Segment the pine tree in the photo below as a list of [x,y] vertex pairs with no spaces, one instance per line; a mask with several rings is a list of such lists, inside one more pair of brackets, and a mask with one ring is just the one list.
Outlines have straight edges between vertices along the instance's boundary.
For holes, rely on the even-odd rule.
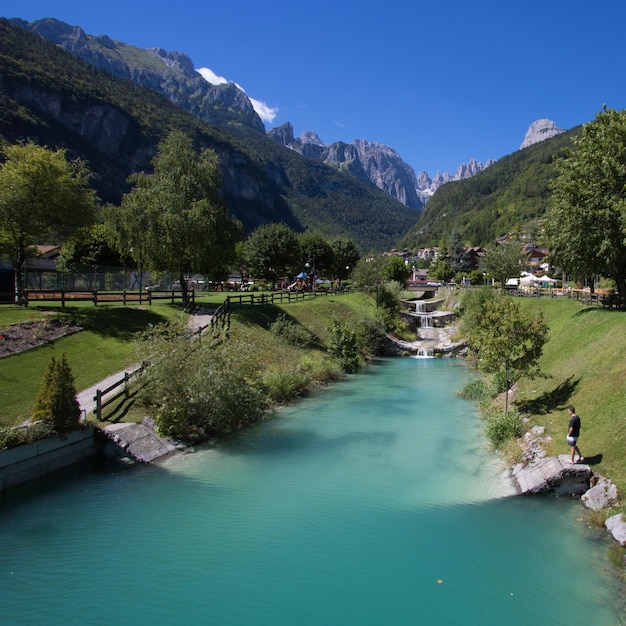
[[41,383],[35,402],[33,417],[34,421],[42,420],[50,424],[58,432],[67,432],[75,429],[79,426],[80,408],[77,400],[73,375],[65,354],[59,362],[52,357]]

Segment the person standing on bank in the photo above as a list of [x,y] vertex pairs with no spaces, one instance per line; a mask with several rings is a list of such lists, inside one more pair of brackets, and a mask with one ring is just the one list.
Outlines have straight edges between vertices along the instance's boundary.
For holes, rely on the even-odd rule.
[[570,462],[574,463],[575,452],[579,455],[578,461],[579,463],[585,460],[580,451],[577,445],[577,441],[580,433],[581,423],[580,417],[576,413],[574,407],[570,405],[568,409],[570,417],[568,428],[567,441],[571,449],[571,457]]

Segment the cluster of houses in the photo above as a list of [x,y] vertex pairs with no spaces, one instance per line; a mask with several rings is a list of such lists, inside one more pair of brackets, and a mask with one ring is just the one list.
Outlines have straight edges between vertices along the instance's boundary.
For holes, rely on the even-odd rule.
[[[419,268],[425,261],[429,263],[442,255],[441,249],[437,247],[426,247],[413,252],[406,250],[401,251],[393,249],[383,254],[387,256],[397,256],[403,259],[406,265],[412,268],[412,281],[419,282],[428,282],[428,270]],[[548,249],[537,245],[532,241],[523,245],[522,253],[526,260],[521,269],[521,276],[529,274],[540,280],[552,269],[547,260],[549,253]],[[481,258],[487,253],[486,249],[480,246],[471,246],[464,249],[469,271],[479,270]],[[496,242],[496,246],[508,240],[503,238]]]
[[[37,257],[29,261],[27,270],[28,274],[26,283],[27,287],[38,289],[54,286],[44,277],[58,275],[54,283],[58,283],[60,246],[40,246]],[[387,256],[397,256],[403,259],[404,263],[412,269],[412,281],[416,283],[427,283],[429,279],[427,269],[422,269],[423,266],[438,258],[443,252],[437,247],[428,247],[413,251],[393,249],[383,254]],[[521,268],[536,281],[541,281],[547,274],[550,267],[545,261],[550,251],[531,242],[524,244],[523,252],[526,258],[525,266]],[[11,293],[14,288],[13,267],[8,260],[0,258],[0,293]],[[465,254],[470,272],[479,269],[481,259],[488,250],[479,246],[465,247]],[[96,286],[105,287],[103,277],[100,273],[104,268],[91,267],[78,281],[84,283],[85,287],[92,288]],[[123,288],[136,288],[132,283],[138,281],[137,277],[133,280],[122,274],[125,284]],[[76,284],[66,285],[67,289],[77,288]],[[507,240],[503,238],[496,245]],[[63,282],[67,282],[67,274]]]

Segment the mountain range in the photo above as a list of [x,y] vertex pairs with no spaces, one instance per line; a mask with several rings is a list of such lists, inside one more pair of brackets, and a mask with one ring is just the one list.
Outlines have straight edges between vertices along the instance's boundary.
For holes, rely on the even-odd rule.
[[[485,244],[515,224],[516,219],[528,220],[540,215],[549,191],[547,182],[553,174],[551,143],[569,135],[550,120],[538,120],[529,127],[518,153],[484,164],[472,160],[459,166],[456,173],[418,174],[391,147],[362,139],[326,145],[314,131],[306,131],[296,138],[289,122],[267,132],[250,98],[234,83],[214,85],[204,78],[187,55],[155,48],[144,50],[101,36],[89,36],[80,28],[50,18],[33,22],[14,19],[1,21],[0,49],[4,62],[0,67],[0,138],[8,142],[27,138],[64,147],[87,159],[96,172],[95,184],[103,200],[116,203],[128,188],[126,179],[132,172],[149,169],[158,142],[171,128],[181,128],[194,137],[199,146],[215,148],[221,158],[225,201],[248,232],[259,224],[281,221],[298,231],[313,229],[325,234],[351,236],[363,251],[398,246],[436,245],[449,229],[460,227],[469,243]],[[533,150],[538,141],[548,145],[538,160]],[[511,162],[515,162],[518,177],[511,177]],[[511,205],[502,209],[503,195]]]
[[[40,36],[98,68],[109,71],[113,76],[131,80],[137,84],[157,91],[184,110],[210,124],[222,127],[232,124],[245,126],[264,133],[265,127],[248,96],[235,83],[213,84],[203,77],[203,70],[196,70],[192,60],[182,52],[169,52],[159,48],[142,49],[112,39],[105,35],[95,36],[85,33],[83,29],[52,18],[29,22],[14,17],[10,22]],[[458,166],[456,173],[438,172],[432,179],[425,170],[417,174],[391,147],[359,138],[348,144],[341,142],[325,145],[314,131],[304,131],[299,138],[294,138],[292,124],[287,123],[269,131],[268,135],[283,145],[304,156],[350,173],[363,182],[370,182],[408,207],[421,211],[428,200],[442,184],[471,177],[494,162],[490,160],[484,165],[473,159]]]
[[[361,182],[352,175],[304,157],[280,145],[258,129],[254,110],[241,111],[225,101],[202,96],[197,108],[213,118],[213,123],[206,122],[171,101],[187,98],[187,88],[180,87],[178,95],[166,99],[158,90],[136,84],[127,78],[114,78],[108,69],[100,69],[19,25],[0,18],[0,142],[31,140],[44,145],[66,148],[71,155],[84,158],[94,173],[93,184],[102,200],[116,205],[128,188],[127,178],[137,171],[149,171],[158,144],[172,129],[180,129],[191,137],[197,147],[214,149],[220,158],[224,201],[232,213],[241,220],[247,234],[258,225],[281,221],[296,231],[315,230],[329,237],[350,236],[362,251],[383,250],[393,246],[418,217],[418,213],[372,185]],[[135,69],[134,73],[149,81],[150,72]],[[110,47],[102,46],[117,58]]]

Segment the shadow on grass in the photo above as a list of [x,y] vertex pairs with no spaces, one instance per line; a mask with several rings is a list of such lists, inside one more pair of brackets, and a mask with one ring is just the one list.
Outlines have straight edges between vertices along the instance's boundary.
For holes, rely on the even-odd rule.
[[[249,306],[243,307],[239,309],[233,306],[233,311],[237,311],[237,318],[246,325],[254,326],[259,326],[265,330],[269,330],[271,325],[276,321],[279,315],[283,315],[287,320],[296,326],[301,327],[302,326],[298,320],[287,313],[283,309],[271,304],[265,304],[267,305]],[[313,348],[322,349],[323,345],[319,337],[313,335],[312,341],[308,346]]]
[[579,317],[592,312],[607,314],[623,314],[625,311],[625,309],[610,307],[589,306],[580,310],[573,315],[573,317]]
[[596,454],[598,455],[590,456],[592,457],[586,456],[584,458],[584,464],[587,465],[597,465],[601,463],[603,458],[603,454]]
[[167,317],[155,311],[141,308],[121,307],[96,307],[92,308],[80,308],[65,311],[60,315],[68,318],[86,329],[103,336],[124,340],[131,340],[139,332],[144,331],[149,324],[155,325],[167,321]]
[[[115,423],[123,422],[130,412],[140,408],[139,396],[140,388],[136,388],[129,393],[128,397],[122,396],[103,409],[102,422]],[[135,421],[131,419],[130,421]]]
[[560,408],[565,408],[581,379],[575,379],[571,376],[550,392],[546,392],[534,399],[521,401],[518,405],[521,411],[539,415],[546,414]]

